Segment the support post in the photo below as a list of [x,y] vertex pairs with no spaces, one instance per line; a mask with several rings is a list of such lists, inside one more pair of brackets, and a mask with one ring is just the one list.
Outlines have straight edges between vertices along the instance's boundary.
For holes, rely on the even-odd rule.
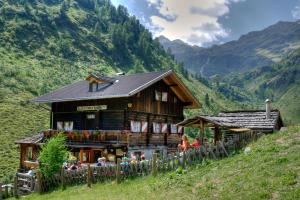
[[87,185],[90,189],[91,188],[92,176],[92,172],[90,164],[88,164],[87,177]]
[[[13,190],[14,188],[13,194],[15,198],[18,198],[18,179],[16,175],[14,178],[14,186]],[[0,198],[1,200],[1,196],[0,194]]]
[[116,173],[116,182],[118,185],[121,181],[120,179],[121,169],[121,159],[119,158],[117,158]]
[[186,164],[186,152],[185,151],[181,152],[183,153],[182,158],[182,160],[181,165],[183,169],[187,166],[185,166]]
[[64,191],[66,188],[65,179],[64,175],[65,177],[64,171],[64,167],[62,167],[61,170],[61,175],[60,173],[61,179],[61,186]]
[[205,137],[204,132],[204,123],[202,119],[200,121],[200,129],[201,141],[203,145],[203,138]]
[[153,153],[152,162],[152,175],[155,176],[157,175],[157,153]]

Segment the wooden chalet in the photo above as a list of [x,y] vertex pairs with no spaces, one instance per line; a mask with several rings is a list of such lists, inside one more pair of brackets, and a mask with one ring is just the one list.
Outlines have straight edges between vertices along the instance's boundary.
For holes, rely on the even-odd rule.
[[183,108],[199,108],[200,104],[174,72],[170,70],[157,72],[143,73],[128,75],[121,75],[114,77],[106,77],[102,75],[94,74],[90,74],[86,79],[63,87],[59,89],[31,100],[34,103],[46,103],[51,104],[50,129],[42,132],[32,137],[17,141],[20,146],[20,162],[21,168],[27,168],[35,164],[40,146],[45,143],[45,139],[53,136],[62,131],[66,134],[67,138],[66,144],[74,156],[83,163],[91,163],[96,162],[97,158],[104,156],[110,161],[114,162],[119,157],[133,153],[138,156],[143,154],[147,157],[151,156],[152,152],[157,151],[164,153],[174,150],[180,142],[181,135],[183,134],[183,127],[175,125],[184,119],[183,112]]

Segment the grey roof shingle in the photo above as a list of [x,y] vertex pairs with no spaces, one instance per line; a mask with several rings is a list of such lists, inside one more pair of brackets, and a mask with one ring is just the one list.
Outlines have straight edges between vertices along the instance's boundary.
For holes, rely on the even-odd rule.
[[270,119],[266,119],[266,112],[263,110],[257,110],[253,111],[242,111],[224,112],[220,112],[217,117],[225,118],[242,126],[243,127],[251,129],[268,129],[272,130],[275,129],[276,124],[278,120],[281,120],[280,112],[277,110],[272,110],[271,113]]
[[140,73],[131,75],[124,75],[111,78],[116,80],[108,86],[98,91],[94,92],[89,92],[89,81],[85,80],[79,81],[75,83],[65,86],[59,89],[30,100],[32,102],[58,102],[74,100],[100,99],[108,98],[121,97],[126,97],[131,96],[135,94],[144,89],[152,84],[173,73],[172,70],[168,70],[164,71],[144,73]]
[[206,115],[197,116],[193,118],[187,119],[182,122],[181,121],[178,125],[188,126],[194,123],[198,124],[200,119],[210,122],[219,126],[221,126],[231,128],[246,128],[254,130],[268,130],[272,131],[275,130],[277,122],[279,122],[283,125],[279,110],[272,110],[271,113],[271,118],[269,119],[266,118],[266,112],[262,110],[251,110],[249,111],[237,111],[221,112],[216,116],[204,116]]
[[43,142],[44,135],[41,133],[38,134],[33,136],[18,140],[14,143],[18,144],[38,144]]

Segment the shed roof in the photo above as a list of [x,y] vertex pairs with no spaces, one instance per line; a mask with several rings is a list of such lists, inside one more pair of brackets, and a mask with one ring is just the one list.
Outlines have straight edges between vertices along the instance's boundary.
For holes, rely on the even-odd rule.
[[19,144],[38,144],[43,142],[44,135],[41,133],[38,134],[33,136],[27,137],[23,139],[18,140],[14,143]]
[[[199,108],[200,104],[184,84],[172,70],[165,70],[165,71],[142,73],[135,74],[129,75],[123,75],[110,78],[103,78],[103,76],[100,77],[101,80],[105,79],[111,81],[109,85],[99,90],[92,92],[89,89],[89,80],[83,80],[70,84],[52,92],[43,95],[33,99],[29,102],[44,103],[71,101],[87,100],[96,99],[105,99],[112,98],[129,97],[134,95],[153,84],[161,80],[165,81],[168,85],[172,85],[176,84],[178,86],[171,88],[178,96],[183,102],[190,102],[189,108]],[[88,77],[98,78],[99,75],[92,74]]]
[[252,110],[239,111],[241,110],[235,111],[228,111],[220,112],[217,117],[223,117],[229,120],[239,124],[243,127],[251,129],[259,129],[274,130],[276,126],[277,122],[283,123],[282,122],[281,116],[279,110],[275,109],[277,110],[272,110],[270,114],[270,119],[266,119],[266,111],[264,110]]
[[279,110],[272,110],[270,119],[266,119],[266,112],[262,110],[248,110],[242,111],[243,110],[239,111],[227,111],[221,112],[216,116],[197,116],[183,121],[178,124],[178,125],[187,126],[191,126],[199,124],[199,120],[202,120],[206,122],[212,123],[219,126],[230,128],[246,128],[254,130],[275,130],[276,126],[278,122],[282,124],[283,125]]

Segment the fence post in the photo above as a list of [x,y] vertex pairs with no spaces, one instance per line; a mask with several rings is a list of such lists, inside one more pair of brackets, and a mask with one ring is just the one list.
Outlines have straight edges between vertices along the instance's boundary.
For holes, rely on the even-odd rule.
[[91,182],[92,177],[92,173],[90,164],[88,164],[87,177],[87,185],[90,189],[91,188],[91,184],[92,180]]
[[185,168],[186,160],[186,152],[185,151],[181,152],[183,153],[182,158],[182,160],[181,165],[183,169]]
[[119,158],[117,159],[116,172],[116,183],[118,184],[122,181],[120,181],[121,167],[121,159]]
[[8,198],[9,195],[8,190],[8,185],[5,185],[5,193],[4,197],[7,198]]
[[13,193],[16,199],[17,197],[18,199],[18,179],[16,175],[14,178],[14,189],[13,187],[14,191]]
[[42,193],[42,179],[41,181],[42,177],[40,170],[37,170],[37,175],[36,173],[37,178],[36,191],[36,192],[41,193]]
[[64,191],[66,188],[65,179],[64,175],[65,177],[64,168],[63,166],[61,169],[61,175],[60,173],[61,179],[61,186]]
[[3,196],[2,189],[2,183],[0,183],[0,200],[4,199],[3,198],[3,197],[2,194]]
[[157,175],[157,153],[153,153],[152,162],[152,175],[155,176]]

